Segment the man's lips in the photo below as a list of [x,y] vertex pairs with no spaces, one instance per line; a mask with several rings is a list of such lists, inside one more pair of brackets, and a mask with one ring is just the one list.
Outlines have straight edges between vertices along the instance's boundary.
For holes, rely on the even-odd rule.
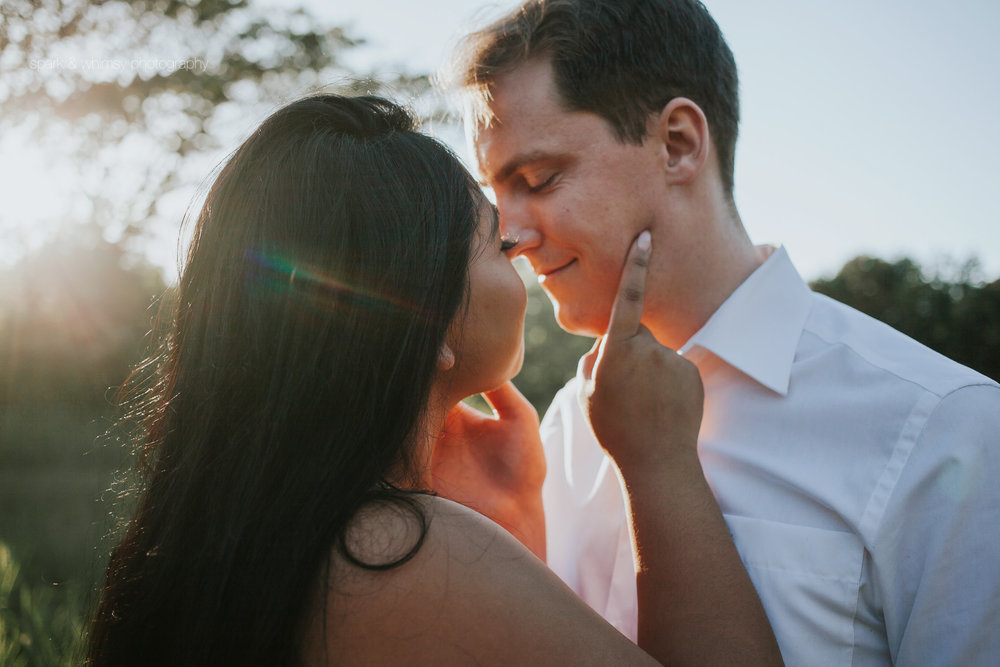
[[549,269],[536,272],[541,283],[559,274],[569,267],[576,263],[577,260],[574,258],[565,264]]

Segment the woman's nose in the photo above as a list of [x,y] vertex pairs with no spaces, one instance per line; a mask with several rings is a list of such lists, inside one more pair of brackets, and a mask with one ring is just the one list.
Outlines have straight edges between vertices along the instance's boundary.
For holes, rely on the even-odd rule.
[[540,246],[542,239],[542,235],[527,213],[524,206],[506,206],[498,204],[500,231],[504,238],[516,240],[517,244],[512,253],[515,257]]

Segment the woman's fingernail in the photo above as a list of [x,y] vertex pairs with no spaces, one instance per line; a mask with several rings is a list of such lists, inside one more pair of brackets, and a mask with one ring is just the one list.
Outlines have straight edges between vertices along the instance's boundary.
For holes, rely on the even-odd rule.
[[639,249],[644,251],[649,249],[651,246],[651,235],[649,231],[645,230],[638,236],[637,245]]

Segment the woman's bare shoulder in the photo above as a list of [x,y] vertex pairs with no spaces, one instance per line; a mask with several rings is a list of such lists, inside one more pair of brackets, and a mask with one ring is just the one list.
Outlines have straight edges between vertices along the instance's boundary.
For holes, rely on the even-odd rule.
[[[350,527],[346,542],[349,558],[335,548],[325,594],[326,612],[317,607],[306,643],[311,664],[513,664],[579,655],[574,664],[606,664],[630,657],[638,661],[649,658],[579,600],[542,562],[500,526],[466,507],[441,498],[420,495],[413,506],[381,503],[364,508]],[[397,562],[387,569],[370,569]]]

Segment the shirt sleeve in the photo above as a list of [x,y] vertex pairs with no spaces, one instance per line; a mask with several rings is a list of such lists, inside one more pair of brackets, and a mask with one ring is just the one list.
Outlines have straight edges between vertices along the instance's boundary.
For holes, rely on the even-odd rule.
[[890,653],[895,665],[994,665],[1000,653],[1000,387],[984,384],[963,387],[943,397],[931,410],[916,434],[914,444],[890,496],[872,550],[876,586],[881,595]]

